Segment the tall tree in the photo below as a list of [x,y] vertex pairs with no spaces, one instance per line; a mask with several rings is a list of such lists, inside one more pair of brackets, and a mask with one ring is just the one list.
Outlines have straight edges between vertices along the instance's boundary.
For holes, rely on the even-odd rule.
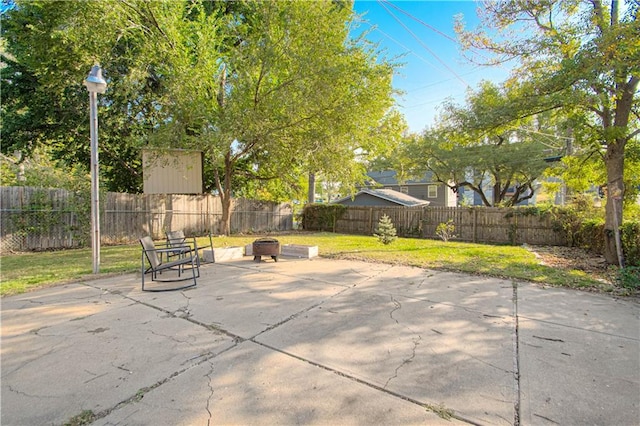
[[551,119],[550,115],[525,118],[500,125],[496,125],[510,105],[514,90],[508,87],[499,87],[489,82],[482,82],[476,92],[469,91],[465,106],[460,106],[450,101],[446,102],[436,128],[426,130],[420,137],[415,137],[404,147],[407,151],[404,156],[414,175],[422,175],[427,170],[431,171],[435,179],[458,192],[465,187],[475,192],[486,206],[512,206],[533,197],[537,188],[534,184],[547,166],[544,160],[548,146],[543,143],[541,134],[545,133]]
[[375,137],[384,126],[384,116],[392,104],[391,87],[392,66],[361,40],[352,41],[348,35],[355,18],[348,2],[243,2],[107,0],[102,2],[17,1],[17,7],[4,18],[2,32],[7,48],[2,60],[11,66],[11,73],[3,72],[3,136],[10,133],[11,140],[3,139],[3,151],[42,143],[56,147],[56,154],[72,163],[87,163],[86,90],[80,84],[94,61],[102,63],[110,88],[100,99],[100,140],[102,172],[109,174],[110,189],[139,190],[142,184],[139,149],[144,146],[191,148],[204,150],[212,176],[205,177],[222,198],[227,233],[233,193],[253,181],[281,181],[280,189],[299,186],[300,176],[314,170],[329,173],[348,183],[363,174],[356,156],[375,151],[384,138]]
[[133,38],[125,15],[120,13],[116,2],[16,1],[15,6],[2,15],[2,116],[3,152],[22,151],[25,159],[39,146],[44,146],[54,159],[61,160],[71,167],[75,164],[89,166],[88,94],[82,83],[92,65],[99,61],[103,67],[109,86],[107,93],[100,96],[100,154],[102,181],[112,191],[139,191],[142,187],[139,144],[147,131],[157,125],[157,109],[152,105],[161,86],[153,74],[143,81],[129,79],[139,53],[142,39]]
[[[612,0],[607,4],[601,0],[551,0],[532,2],[510,0],[483,3],[483,28],[465,32],[462,20],[458,24],[457,29],[464,45],[471,49],[479,49],[495,53],[495,61],[519,60],[519,65],[512,79],[524,82],[521,98],[514,100],[511,110],[502,118],[503,122],[550,109],[581,110],[592,117],[591,122],[597,124],[591,128],[600,143],[607,179],[607,193],[605,233],[605,257],[611,263],[619,263],[616,235],[622,222],[623,201],[625,192],[624,177],[625,147],[630,140],[638,135],[640,129],[630,125],[632,117],[640,119],[638,87],[640,80],[640,23],[636,20],[640,9],[638,2],[623,3],[618,0]],[[495,31],[491,36],[484,28]]]
[[[340,4],[324,2],[237,2],[236,7],[242,7],[242,13],[220,16],[193,8],[190,16],[200,16],[191,20],[189,29],[164,32],[177,50],[165,48],[155,40],[150,48],[161,48],[167,53],[168,97],[161,107],[170,118],[158,130],[156,139],[178,146],[202,149],[213,161],[215,185],[222,201],[224,232],[228,232],[234,181],[243,176],[253,180],[267,181],[276,179],[293,186],[298,185],[300,175],[312,171],[330,172],[348,182],[358,177],[354,170],[362,172],[355,160],[358,152],[375,151],[378,140],[369,136],[378,128],[391,104],[391,65],[374,57],[374,51],[349,40],[349,30],[353,17],[352,11]],[[137,7],[137,13],[143,16],[147,12],[144,8]],[[160,27],[171,24],[159,22]]]

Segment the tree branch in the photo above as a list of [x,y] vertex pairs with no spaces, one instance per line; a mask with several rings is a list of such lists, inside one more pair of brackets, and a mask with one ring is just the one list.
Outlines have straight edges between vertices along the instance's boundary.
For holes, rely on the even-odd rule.
[[619,12],[619,4],[618,0],[612,0],[611,3],[611,15],[610,24],[612,27],[618,24],[619,20],[618,14]]
[[640,134],[640,129],[638,129],[636,130],[627,136],[626,141],[627,141],[633,138],[637,135]]

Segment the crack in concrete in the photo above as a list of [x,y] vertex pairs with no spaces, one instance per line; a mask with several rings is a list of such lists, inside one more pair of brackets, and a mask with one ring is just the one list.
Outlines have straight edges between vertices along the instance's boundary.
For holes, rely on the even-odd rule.
[[398,310],[402,308],[402,307],[401,303],[394,298],[392,294],[390,297],[391,298],[391,302],[394,304],[394,308],[390,311],[389,316],[392,320],[394,320],[398,325],[399,323],[399,322],[395,317],[394,319],[393,313]]
[[344,378],[379,391],[421,407],[438,415],[446,411],[448,417],[476,426],[483,426],[478,423],[461,415],[456,414],[454,410],[446,408],[441,405],[434,405],[427,402],[423,402],[408,396],[390,390],[331,367],[313,361],[286,351],[264,343],[250,339],[251,342],[268,349],[282,354],[292,358],[306,363],[337,375]]
[[114,365],[112,362],[110,365],[115,368],[126,372],[130,374],[133,374],[133,371],[128,369],[124,367],[124,363],[123,365]]
[[514,419],[513,426],[520,426],[521,414],[520,410],[521,408],[521,397],[520,374],[520,364],[519,341],[520,337],[519,334],[518,291],[517,293],[518,286],[516,282],[512,282],[513,294],[512,298],[513,304],[514,330],[513,335],[513,367],[515,400],[514,407]]
[[93,375],[94,377],[83,382],[85,384],[86,384],[92,381],[100,378],[109,374],[109,373],[106,372],[102,374],[98,375],[85,369],[84,371],[88,373]]
[[417,346],[420,344],[421,336],[418,336],[417,339],[415,338],[412,339],[413,343],[412,353],[409,357],[405,359],[395,368],[394,375],[388,378],[383,387],[385,389],[386,389],[390,381],[398,377],[398,373],[401,368],[410,363],[415,359]]
[[559,424],[559,423],[549,418],[539,414],[535,413],[533,413],[533,415],[540,418],[548,421],[554,424]]
[[[183,340],[179,339],[172,335],[168,335],[156,332],[155,330],[149,330],[149,332],[153,335],[165,338],[179,344],[185,344],[191,346],[193,346],[192,342],[188,340]],[[176,317],[179,318],[183,318],[181,317]]]
[[175,378],[196,367],[208,361],[213,368],[213,364],[209,361],[227,352],[236,347],[239,344],[235,341],[231,346],[216,353],[211,353],[200,361],[174,372],[170,375],[156,382],[149,386],[141,388],[133,395],[119,402],[113,406],[105,409],[99,412],[94,415],[93,421],[106,417],[111,413],[119,409],[128,404],[138,402],[143,399],[146,394]]
[[[188,319],[192,315],[189,308],[190,306],[190,299],[191,299],[186,293],[185,295],[185,291],[181,291],[180,293],[186,300],[186,305],[181,307],[175,311],[174,315],[177,317]],[[178,315],[179,311],[180,312],[184,313],[184,315]]]
[[342,294],[343,293],[355,287],[355,284],[350,286],[346,287],[334,294],[293,314],[277,323],[270,326],[261,331],[247,340],[254,341],[254,339],[265,333],[266,333],[298,317],[303,314],[308,312],[322,305],[327,301]]
[[14,388],[10,385],[7,385],[8,388],[11,392],[31,398],[39,398],[56,399],[60,398],[59,396],[49,395],[41,395],[29,394],[23,391],[18,390]]
[[[45,353],[38,355],[35,358],[28,360],[22,364],[17,366],[13,369],[9,371],[5,371],[6,369],[4,366],[2,369],[2,373],[0,377],[5,378],[19,371],[32,363],[38,361],[42,358],[53,353],[60,347],[65,346],[64,342],[60,342],[49,348]],[[55,334],[54,337],[58,337]]]
[[210,390],[210,393],[207,399],[206,405],[205,408],[209,415],[209,417],[207,421],[207,426],[211,426],[212,414],[210,407],[211,401],[213,397],[215,391],[211,384],[212,379],[211,374],[212,374],[214,369],[214,365],[210,362],[209,363],[211,367],[211,368],[207,374],[205,376],[209,379],[207,384]]

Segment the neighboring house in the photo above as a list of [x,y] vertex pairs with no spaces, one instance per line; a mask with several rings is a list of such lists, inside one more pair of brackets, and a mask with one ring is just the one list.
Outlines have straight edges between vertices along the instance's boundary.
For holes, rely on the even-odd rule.
[[457,206],[457,197],[455,192],[446,185],[440,182],[435,182],[431,172],[426,172],[422,180],[408,180],[401,184],[398,183],[396,171],[391,170],[380,172],[368,172],[367,175],[374,181],[366,187],[372,189],[376,189],[380,187],[384,189],[391,189],[416,198],[428,201],[430,206],[436,206],[453,207]]
[[402,206],[406,207],[425,206],[429,205],[428,201],[416,198],[391,189],[369,189],[366,188],[362,189],[352,197],[350,196],[339,199],[333,202],[333,204],[341,204],[347,206]]

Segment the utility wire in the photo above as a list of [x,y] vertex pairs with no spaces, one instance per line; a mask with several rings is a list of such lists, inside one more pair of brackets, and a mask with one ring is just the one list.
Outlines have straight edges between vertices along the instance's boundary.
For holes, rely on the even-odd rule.
[[[470,87],[459,75],[448,66],[430,49],[405,25],[393,13],[386,5],[390,6],[429,29],[451,41],[457,44],[459,42],[454,38],[400,8],[387,0],[376,0],[380,5],[433,56],[448,70],[454,75],[456,79],[460,80],[465,86]],[[573,141],[574,138],[540,132],[523,127],[519,127],[513,130],[520,130],[529,133],[542,135],[557,139],[561,139]],[[373,27],[394,42],[415,55],[430,65],[433,65],[402,44],[377,28]],[[409,109],[438,102],[447,98],[445,98],[405,107]],[[414,90],[419,90],[454,79],[452,78],[421,87]],[[563,148],[539,141],[542,144],[554,149],[561,149]],[[472,49],[477,54],[485,58],[487,57]],[[470,74],[475,71],[471,71],[463,75]]]
[[[387,0],[377,0],[381,3],[384,3],[392,7],[429,29],[457,44],[458,44],[458,40],[454,38],[425,22],[406,11],[400,8],[396,5]],[[476,54],[486,59],[490,59],[481,53],[474,49],[470,49]]]
[[[448,82],[455,79],[455,77],[451,77],[451,78],[446,79],[427,84],[427,85],[416,87],[417,88],[408,89],[406,90],[418,91],[434,86],[444,83]],[[459,75],[464,76],[465,76],[473,74],[478,71],[481,67],[476,67],[470,71]]]
[[366,21],[361,21],[370,26],[374,30],[380,33],[387,38],[404,49],[405,49],[405,52],[412,54],[425,63],[431,66],[436,69],[438,67],[405,45],[401,43],[383,31],[378,27]]
[[457,44],[458,42],[456,39],[446,34],[434,27],[419,19],[395,5],[387,0],[378,0],[379,3],[383,3],[392,7],[414,20],[418,22],[429,29],[446,38],[452,41]]
[[381,6],[398,22],[401,26],[415,38],[418,43],[430,53],[439,62],[452,74],[461,82],[467,87],[471,86],[465,81],[452,69],[437,55],[418,37],[403,23],[396,16],[385,4],[380,1],[378,1]]

